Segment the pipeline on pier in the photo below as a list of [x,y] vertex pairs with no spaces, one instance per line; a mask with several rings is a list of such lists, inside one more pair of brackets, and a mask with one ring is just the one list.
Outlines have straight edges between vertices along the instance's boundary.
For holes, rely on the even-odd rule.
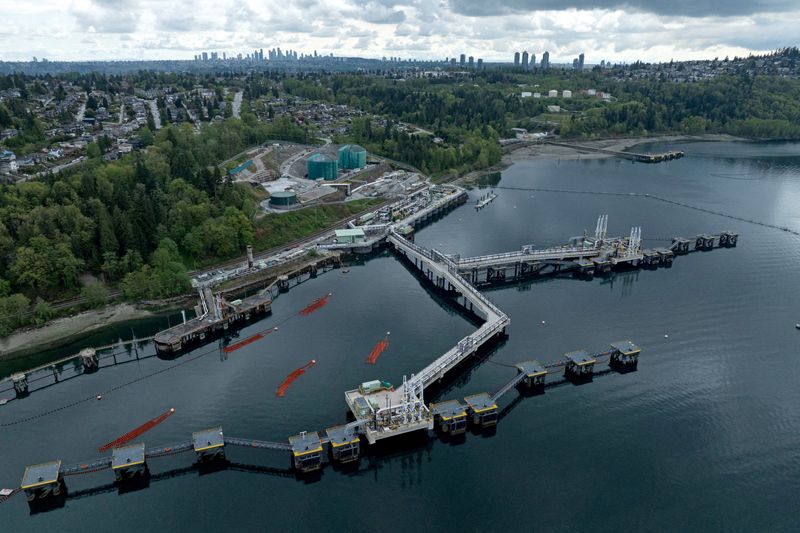
[[[111,468],[114,472],[117,486],[150,478],[147,460],[194,451],[197,456],[197,464],[226,464],[225,448],[235,446],[253,449],[290,452],[295,471],[299,475],[317,471],[323,467],[326,446],[333,462],[341,464],[357,461],[361,455],[360,434],[364,434],[363,420],[344,425],[325,429],[324,436],[315,431],[304,432],[288,437],[288,441],[278,442],[224,436],[221,426],[193,432],[191,440],[149,448],[144,443],[114,448],[112,455],[85,462],[64,466],[60,460],[27,466],[19,488],[5,490],[0,496],[0,503],[20,492],[25,492],[32,507],[43,501],[65,499],[67,492],[64,477],[100,472]],[[497,363],[517,369],[517,374],[494,394],[482,393],[466,396],[463,404],[456,399],[429,404],[437,430],[447,435],[463,434],[468,424],[479,430],[493,428],[501,417],[519,402],[514,401],[501,412],[496,403],[511,389],[518,387],[542,391],[547,385],[554,386],[566,380],[591,381],[592,376],[603,375],[609,371],[595,369],[601,358],[607,358],[610,368],[624,373],[637,367],[640,348],[628,340],[611,344],[611,350],[593,354],[583,350],[566,353],[563,360],[543,365],[533,361],[512,364]]]

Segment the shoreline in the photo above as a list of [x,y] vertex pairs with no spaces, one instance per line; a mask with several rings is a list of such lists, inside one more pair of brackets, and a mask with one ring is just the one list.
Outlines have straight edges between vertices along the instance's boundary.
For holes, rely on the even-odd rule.
[[[639,145],[655,142],[671,142],[675,143],[688,142],[714,142],[747,141],[746,139],[725,134],[711,134],[695,135],[677,134],[652,137],[636,137],[605,139],[568,141],[589,148],[600,148],[620,152],[632,151]],[[515,155],[514,159],[518,160],[526,156],[531,157],[537,156],[547,159],[561,159],[565,160],[586,159],[600,159],[617,157],[611,154],[597,153],[588,153],[576,149],[559,146],[538,145],[526,146],[519,149],[509,151],[506,156]]]
[[[87,311],[53,320],[40,327],[19,330],[0,340],[0,359],[6,360],[18,357],[24,357],[34,351],[51,349],[74,342],[89,334],[105,327],[124,322],[156,316],[157,312],[127,303],[122,303]],[[158,309],[167,310],[169,305]]]
[[[178,309],[192,296],[188,295],[156,302],[143,302],[139,304],[122,303],[59,318],[42,326],[19,330],[0,340],[0,359],[23,357],[35,350],[50,349],[68,344],[102,328],[127,321],[147,318],[171,310]],[[610,154],[583,152],[573,148],[540,144],[529,144],[512,147],[505,153],[499,163],[487,169],[470,172],[456,178],[453,183],[469,187],[474,186],[477,179],[492,173],[502,171],[518,161],[542,159],[562,160],[601,159],[616,157]],[[747,141],[748,139],[721,134],[686,135],[681,134],[646,137],[635,137],[588,140],[580,140],[575,143],[588,147],[602,148],[618,151],[628,151],[641,144],[652,142],[706,142]]]
[[[112,304],[104,307],[58,318],[39,327],[30,327],[18,330],[0,340],[0,360],[6,360],[25,357],[36,351],[53,349],[76,342],[91,333],[113,325],[129,321],[154,317],[167,312],[183,309],[194,304],[194,293],[161,300],[139,302],[135,304],[127,303]],[[319,261],[321,257],[296,260],[267,270],[258,274],[245,285],[225,287],[225,283],[218,288],[225,293],[236,294],[247,290],[247,286],[267,284],[280,276],[294,271],[312,263]]]
[[[504,170],[516,162],[527,160],[566,160],[564,161],[595,159],[604,159],[616,157],[615,155],[595,152],[586,152],[567,147],[536,143],[530,144],[512,145],[503,155],[499,163],[489,168],[470,172],[456,179],[454,183],[466,186],[472,186],[477,179],[492,173]],[[629,151],[640,145],[653,142],[729,142],[734,141],[745,142],[753,140],[726,134],[706,134],[698,135],[677,134],[673,135],[647,136],[616,138],[570,140],[566,141],[590,148],[601,148],[616,151]]]

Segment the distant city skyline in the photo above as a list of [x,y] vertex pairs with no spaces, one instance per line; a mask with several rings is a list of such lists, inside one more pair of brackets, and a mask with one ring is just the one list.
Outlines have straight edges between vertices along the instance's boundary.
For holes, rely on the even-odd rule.
[[653,0],[597,0],[589,10],[583,0],[501,0],[488,4],[471,0],[428,2],[417,0],[313,0],[282,4],[279,10],[256,0],[178,0],[166,3],[155,0],[42,0],[11,5],[9,0],[0,0],[5,24],[0,33],[0,61],[28,61],[34,57],[52,60],[124,60],[193,59],[200,52],[213,50],[228,58],[262,49],[281,48],[325,55],[434,60],[467,55],[489,62],[511,62],[516,50],[539,54],[548,49],[552,64],[572,64],[581,52],[586,52],[587,64],[633,62],[708,59],[758,54],[797,44],[795,22],[800,16],[800,4],[789,0],[732,0],[724,5],[708,0],[667,4]]

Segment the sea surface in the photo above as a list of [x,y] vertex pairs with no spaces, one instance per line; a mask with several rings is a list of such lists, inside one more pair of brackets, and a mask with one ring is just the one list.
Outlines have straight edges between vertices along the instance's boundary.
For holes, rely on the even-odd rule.
[[[230,469],[200,473],[190,452],[152,461],[149,488],[119,492],[109,471],[68,477],[65,507],[32,515],[22,494],[0,505],[0,530],[9,532],[268,531],[800,531],[800,349],[800,237],[778,228],[800,231],[800,143],[718,143],[650,144],[645,150],[683,149],[686,158],[652,166],[613,159],[522,159],[491,181],[499,198],[479,212],[473,203],[490,188],[471,190],[470,201],[417,233],[416,243],[463,256],[514,250],[525,244],[554,246],[594,228],[598,214],[608,214],[610,235],[626,235],[639,225],[647,247],[665,246],[671,237],[732,230],[740,234],[738,247],[679,256],[670,269],[622,272],[591,281],[551,277],[484,291],[512,319],[507,338],[474,364],[461,369],[437,395],[443,399],[496,390],[516,372],[505,365],[530,359],[551,363],[572,349],[605,350],[611,342],[629,338],[643,348],[637,372],[606,374],[585,385],[556,387],[537,397],[521,398],[514,390],[501,400],[502,415],[494,434],[470,434],[454,443],[421,435],[367,453],[355,469],[326,468],[316,479],[296,478],[284,453],[230,448]],[[31,396],[0,406],[0,487],[17,487],[25,466],[59,458],[69,465],[102,456],[96,449],[170,408],[176,412],[140,438],[152,446],[187,440],[195,430],[221,425],[226,435],[273,440],[346,422],[344,391],[373,378],[399,384],[477,327],[474,321],[424,284],[389,251],[303,283],[275,299],[272,314],[240,331],[238,340],[280,326],[259,341],[225,355],[216,342],[170,361],[157,358],[149,342],[105,360],[96,374],[74,376],[72,365],[60,369],[61,381],[55,385],[49,369],[34,375]],[[147,336],[166,326],[166,317],[112,327],[78,344],[22,361],[0,362],[0,374],[78,351],[81,346]],[[311,360],[317,361],[278,398],[275,390],[287,375]],[[388,331],[389,346],[373,367],[364,360]],[[297,312],[326,293],[333,293],[327,305],[305,317]],[[643,193],[734,217],[666,203]]]

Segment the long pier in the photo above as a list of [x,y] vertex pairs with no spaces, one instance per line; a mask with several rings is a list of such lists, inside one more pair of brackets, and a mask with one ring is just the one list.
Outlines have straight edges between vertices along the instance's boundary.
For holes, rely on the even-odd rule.
[[504,335],[510,319],[472,285],[459,275],[455,263],[446,256],[435,250],[427,250],[407,240],[393,230],[387,240],[423,273],[433,285],[446,292],[459,294],[465,307],[485,320],[483,324],[477,331],[460,340],[457,344],[409,379],[404,378],[402,386],[396,389],[373,391],[363,387],[345,392],[345,399],[368,442],[372,445],[379,440],[416,430],[433,428],[433,416],[424,402],[424,389],[436,381],[498,335]]
[[668,161],[684,157],[685,152],[676,150],[652,154],[613,150],[597,147],[593,147],[559,141],[544,140],[543,142],[551,145],[564,147],[586,152],[602,153],[639,162],[650,163],[656,163]]
[[737,246],[739,233],[727,231],[716,234],[700,234],[692,238],[674,237],[669,245],[661,248],[647,249],[642,247],[641,227],[634,227],[628,237],[607,237],[607,215],[601,215],[598,219],[596,232],[592,238],[586,236],[575,239],[568,245],[538,250],[531,245],[524,246],[518,251],[464,258],[451,256],[460,275],[476,286],[517,281],[533,276],[565,272],[572,272],[585,278],[608,273],[614,268],[654,268],[671,266],[676,256],[701,251],[707,251],[720,247],[728,248]]
[[[288,453],[295,475],[301,476],[318,471],[327,463],[347,464],[358,462],[362,452],[359,438],[362,422],[358,421],[346,425],[330,427],[322,432],[301,432],[282,442],[226,436],[220,426],[194,431],[190,439],[149,448],[142,442],[113,448],[111,455],[77,463],[65,464],[59,459],[26,467],[19,487],[6,492],[0,498],[0,504],[19,493],[25,493],[32,511],[46,510],[63,506],[68,494],[66,477],[112,470],[115,479],[114,486],[120,490],[144,488],[150,478],[150,463],[159,458],[191,452],[195,454],[195,468],[224,469],[229,463],[226,457],[227,450],[235,447]],[[438,434],[445,438],[465,433],[469,425],[477,432],[494,428],[502,414],[497,403],[514,388],[523,396],[543,393],[546,388],[566,382],[581,384],[591,382],[594,376],[614,371],[622,373],[635,371],[641,349],[629,340],[611,344],[611,350],[593,354],[583,350],[564,354],[563,359],[547,364],[527,360],[508,367],[516,368],[516,374],[493,394],[481,393],[465,396],[464,403],[456,399],[430,404],[428,420],[425,425],[430,437]],[[608,370],[594,370],[603,362],[608,362]]]
[[[146,450],[142,443],[115,448],[111,456],[80,464],[64,466],[58,461],[28,466],[19,487],[11,493],[24,491],[31,502],[62,498],[66,491],[64,476],[112,468],[119,484],[148,475],[147,460],[193,450],[200,464],[224,459],[224,448],[236,446],[290,452],[293,468],[301,475],[321,469],[327,454],[333,462],[348,463],[359,459],[362,436],[371,446],[384,439],[421,430],[436,430],[451,435],[463,433],[469,424],[478,430],[494,427],[501,416],[497,402],[513,389],[525,386],[529,391],[540,392],[547,386],[568,380],[578,384],[591,381],[600,362],[607,361],[610,369],[624,373],[637,368],[640,349],[630,341],[613,342],[610,350],[593,354],[583,350],[566,353],[562,360],[544,365],[533,359],[510,365],[517,370],[515,376],[493,393],[483,392],[465,397],[463,405],[459,400],[431,403],[425,402],[425,389],[442,380],[447,374],[493,340],[506,334],[511,319],[476,288],[477,284],[507,279],[508,268],[517,268],[517,276],[525,275],[521,265],[527,265],[528,273],[543,271],[537,265],[568,265],[582,272],[593,272],[601,265],[651,266],[671,263],[673,255],[711,249],[715,246],[736,246],[738,234],[726,231],[718,235],[700,234],[694,240],[694,251],[690,239],[674,238],[670,248],[647,250],[641,248],[641,228],[634,227],[628,237],[607,237],[607,216],[602,215],[598,220],[594,237],[582,236],[564,247],[539,250],[524,246],[521,251],[462,259],[433,249],[428,250],[408,240],[402,229],[419,222],[466,198],[463,190],[455,188],[452,192],[384,228],[386,241],[437,290],[455,296],[459,304],[483,320],[479,328],[415,374],[403,377],[402,385],[394,387],[380,380],[362,383],[358,388],[345,392],[345,400],[355,420],[347,424],[327,428],[322,435],[316,431],[302,431],[282,442],[225,437],[220,426],[193,433],[192,440]],[[484,277],[475,274],[485,270]]]

